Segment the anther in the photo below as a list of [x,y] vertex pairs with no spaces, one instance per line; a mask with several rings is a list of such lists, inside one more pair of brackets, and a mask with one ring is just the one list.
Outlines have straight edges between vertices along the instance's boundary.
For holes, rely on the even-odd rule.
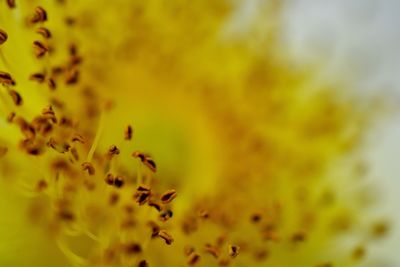
[[8,37],[7,33],[3,30],[1,28],[0,30],[0,45],[1,45],[7,41]]
[[124,185],[124,179],[122,177],[118,176],[116,176],[114,180],[114,185],[115,187],[120,188]]
[[16,84],[14,80],[10,74],[5,72],[0,71],[0,83],[4,85],[13,86]]
[[189,266],[193,266],[197,264],[198,263],[200,259],[200,255],[194,252],[192,253],[188,256],[188,260],[187,262]]
[[39,83],[43,83],[45,80],[45,74],[41,73],[34,73],[30,75],[29,79],[33,81],[35,81]]
[[167,245],[171,245],[172,244],[174,240],[172,236],[166,231],[165,230],[161,230],[158,232],[158,236],[164,240]]
[[160,220],[164,222],[168,220],[173,216],[173,212],[172,211],[168,209],[169,210],[166,210],[160,213],[159,218]]
[[39,41],[35,41],[34,40],[33,45],[35,52],[36,57],[39,58],[43,57],[49,50],[49,47],[41,42]]
[[91,165],[93,164],[89,162],[85,162],[81,164],[81,167],[83,171],[87,171],[89,175],[94,175],[95,173],[95,169],[93,165]]
[[47,28],[43,27],[39,27],[36,31],[36,33],[40,34],[40,35],[46,39],[52,38],[51,37],[51,33]]
[[13,90],[9,90],[9,94],[11,97],[13,101],[16,106],[19,106],[23,104],[23,100],[21,96],[17,91]]
[[148,167],[151,171],[156,172],[156,165],[154,161],[149,156],[137,151],[136,151],[132,153],[132,156],[140,159],[142,163]]
[[15,8],[16,6],[15,0],[6,0],[7,4],[9,8]]
[[6,155],[8,151],[8,148],[6,147],[1,147],[0,145],[0,158]]
[[131,125],[127,125],[124,132],[124,139],[127,140],[131,140],[132,138],[133,130]]
[[110,156],[116,155],[119,155],[120,153],[120,151],[117,146],[113,145],[109,148],[108,153]]
[[206,244],[204,248],[204,251],[210,254],[215,258],[218,258],[220,254],[220,252],[219,248],[210,244]]
[[142,260],[138,263],[137,267],[149,267],[149,266],[146,260]]
[[31,17],[31,21],[32,23],[45,22],[47,19],[47,12],[41,7],[36,7],[35,10],[35,12],[32,18]]
[[169,190],[164,193],[160,196],[161,201],[165,204],[169,203],[174,199],[175,199],[177,195],[176,190],[172,189],[173,190]]
[[229,245],[228,249],[228,253],[230,257],[235,258],[239,253],[239,247],[234,245]]

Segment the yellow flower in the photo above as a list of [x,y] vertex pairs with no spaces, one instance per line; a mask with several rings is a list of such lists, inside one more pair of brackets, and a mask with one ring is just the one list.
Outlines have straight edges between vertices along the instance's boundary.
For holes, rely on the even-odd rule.
[[0,5],[0,81],[1,85],[0,158],[1,197],[0,266],[254,266],[355,266],[367,251],[369,242],[384,234],[387,229],[386,222],[368,216],[364,201],[360,201],[355,179],[364,175],[364,167],[356,149],[373,115],[357,102],[342,95],[340,89],[328,90],[325,85],[313,81],[313,70],[294,70],[279,47],[277,16],[280,2],[272,1],[260,6],[259,15],[250,20],[245,34],[236,35],[231,24],[235,6],[234,2],[209,0],[139,1],[19,1],[14,4],[9,0]]

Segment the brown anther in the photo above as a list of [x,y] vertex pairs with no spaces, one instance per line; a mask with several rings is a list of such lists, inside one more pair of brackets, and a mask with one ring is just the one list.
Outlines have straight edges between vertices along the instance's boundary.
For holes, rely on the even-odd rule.
[[16,115],[16,113],[14,112],[10,112],[7,117],[7,122],[12,123],[13,122]]
[[161,201],[165,204],[169,203],[174,199],[175,199],[177,195],[176,190],[172,189],[173,190],[169,190],[164,193],[160,196]]
[[172,211],[168,209],[169,210],[162,211],[159,215],[159,219],[164,222],[168,220],[173,216],[173,212]]
[[253,214],[252,214],[250,218],[251,222],[256,223],[260,222],[262,218],[262,215],[259,213],[255,213]]
[[204,251],[210,254],[215,258],[218,258],[220,254],[220,252],[219,248],[210,244],[206,244],[204,248]]
[[114,185],[114,180],[115,178],[113,174],[109,173],[106,175],[105,182],[109,185]]
[[120,151],[117,146],[114,145],[110,146],[110,147],[108,151],[108,154],[112,156],[115,155],[119,155],[120,153]]
[[53,78],[49,78],[47,81],[47,84],[50,90],[55,90],[57,87],[57,85],[54,79]]
[[149,201],[150,197],[150,192],[141,192],[137,191],[134,195],[134,197],[136,201],[139,205],[143,205]]
[[195,250],[193,246],[187,245],[184,247],[183,253],[184,251],[184,255],[188,256],[194,252],[195,252]]
[[371,230],[372,234],[375,238],[379,238],[385,236],[389,230],[389,225],[387,222],[383,221],[379,221],[375,223],[372,226]]
[[81,167],[83,171],[87,171],[89,175],[94,175],[95,173],[95,169],[92,163],[88,162],[85,162],[81,164]]
[[14,86],[16,83],[13,79],[11,75],[8,73],[0,71],[0,83],[4,85],[10,86]]
[[75,161],[79,161],[79,154],[76,148],[74,147],[73,146],[70,150],[72,156]]
[[228,253],[230,257],[235,258],[239,253],[239,249],[241,249],[237,246],[233,245],[229,245],[228,249]]
[[262,232],[262,236],[264,240],[269,241],[279,242],[280,241],[280,237],[279,236],[275,231],[271,230],[267,230]]
[[300,242],[305,241],[306,237],[306,235],[303,231],[300,231],[296,232],[292,235],[291,240],[293,242]]
[[109,203],[110,205],[114,205],[118,202],[119,198],[119,194],[115,192],[112,192],[110,195],[109,199]]
[[125,246],[125,252],[128,254],[137,254],[142,252],[142,248],[140,244],[138,243],[131,243],[126,245]]
[[118,188],[120,188],[124,185],[124,181],[123,177],[117,176],[116,176],[114,180],[114,186]]
[[206,210],[202,209],[198,211],[198,216],[203,219],[208,219],[210,215],[209,216],[209,212]]
[[6,2],[9,8],[15,8],[16,6],[15,0],[6,0]]
[[159,213],[161,210],[162,209],[160,204],[151,200],[148,202],[148,204],[150,207],[154,207]]
[[146,260],[142,260],[138,263],[137,267],[149,267],[149,265]]
[[133,131],[132,127],[131,125],[127,125],[124,132],[124,139],[126,140],[130,140],[132,139]]
[[167,245],[171,245],[172,244],[174,240],[172,236],[166,231],[165,230],[161,230],[158,232],[158,236],[164,240]]
[[222,258],[224,259],[220,259],[218,262],[218,266],[222,267],[226,267],[230,265],[230,260],[226,258]]
[[1,45],[7,41],[8,37],[7,33],[3,30],[1,28],[0,30],[0,45]]
[[360,245],[356,247],[355,247],[352,252],[352,258],[355,260],[360,260],[365,256],[366,252],[365,248],[363,248],[365,247]]
[[62,210],[58,212],[58,215],[61,220],[68,221],[73,221],[75,219],[75,215],[71,212],[67,210]]
[[35,54],[37,58],[41,58],[42,57],[49,51],[49,47],[41,42],[39,41],[34,41],[33,44],[33,46],[35,50]]
[[41,192],[46,189],[48,185],[46,181],[44,180],[39,180],[36,186],[37,191],[40,192]]
[[36,136],[36,132],[34,128],[23,118],[19,116],[14,119],[15,122],[19,127],[21,131],[26,137],[26,138],[31,140],[32,139]]
[[84,138],[80,135],[76,133],[72,136],[71,141],[74,142],[78,142],[83,144],[85,143]]
[[45,80],[45,74],[43,73],[34,73],[30,75],[29,79],[33,81],[35,81],[39,83],[43,83]]
[[45,10],[41,7],[36,7],[35,10],[35,12],[32,18],[31,17],[31,21],[32,23],[45,22],[47,19],[47,14]]
[[16,106],[19,106],[23,104],[23,100],[19,93],[17,91],[13,90],[8,90],[9,94],[11,97],[13,101]]
[[50,120],[54,123],[57,123],[57,121],[54,110],[53,110],[52,106],[48,106],[43,109],[42,108],[42,113],[43,117]]
[[71,70],[66,73],[65,83],[68,85],[76,84],[78,82],[79,76],[79,72],[76,70]]
[[148,167],[151,171],[156,172],[156,165],[154,161],[149,156],[137,151],[136,151],[132,153],[132,156],[140,159],[142,163]]
[[160,228],[157,223],[153,222],[155,221],[150,221],[146,224],[151,228],[152,232],[151,237],[153,238],[157,237],[160,230]]
[[189,266],[193,266],[197,264],[198,263],[200,259],[200,255],[194,252],[192,253],[188,256],[188,260],[187,262]]
[[5,147],[0,146],[0,158],[6,155],[8,151],[8,149],[9,148]]
[[40,34],[40,35],[46,39],[51,38],[51,33],[47,28],[43,27],[39,27],[36,31],[36,33]]
[[136,190],[140,192],[150,192],[150,190],[151,190],[149,186],[142,184],[140,184],[137,188]]
[[93,181],[85,180],[84,179],[84,183],[83,183],[86,188],[88,191],[92,191],[95,190],[96,186],[96,185]]
[[81,56],[80,56],[74,55],[76,56],[71,56],[70,59],[70,64],[73,66],[81,64],[82,60],[83,60]]

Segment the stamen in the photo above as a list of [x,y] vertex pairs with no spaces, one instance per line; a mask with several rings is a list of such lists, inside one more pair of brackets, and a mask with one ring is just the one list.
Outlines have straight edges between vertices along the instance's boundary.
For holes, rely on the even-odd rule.
[[8,35],[7,34],[4,30],[0,29],[0,45],[4,44],[7,40],[8,39]]
[[31,17],[31,22],[34,23],[43,22],[47,21],[47,13],[41,6],[35,8],[35,12],[32,18]]

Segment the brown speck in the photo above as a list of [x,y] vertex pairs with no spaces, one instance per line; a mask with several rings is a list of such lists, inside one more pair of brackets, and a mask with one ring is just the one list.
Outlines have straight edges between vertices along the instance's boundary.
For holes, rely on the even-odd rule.
[[142,252],[142,248],[140,244],[136,243],[131,243],[126,245],[125,246],[125,250],[127,254],[137,254]]
[[355,260],[360,260],[365,257],[366,252],[365,247],[360,245],[358,246],[357,246],[353,249],[352,254],[352,258]]
[[149,266],[146,260],[141,260],[138,264],[137,266],[140,267],[149,267]]
[[6,155],[8,151],[8,149],[9,148],[5,147],[0,146],[0,158]]
[[36,33],[40,34],[40,35],[46,39],[51,38],[51,33],[47,28],[43,27],[39,27],[36,31]]
[[85,162],[81,164],[81,167],[83,171],[87,171],[89,175],[94,175],[95,173],[95,169],[92,163],[88,162]]
[[163,203],[165,204],[169,203],[174,199],[175,199],[177,195],[176,190],[172,189],[173,190],[169,190],[162,194],[160,198]]
[[293,235],[292,234],[291,241],[296,243],[299,242],[305,241],[306,237],[306,235],[304,231],[299,231],[297,233],[296,231]]
[[85,143],[84,139],[81,135],[77,134],[74,134],[71,139],[73,143],[74,142],[78,142],[83,144]]
[[74,147],[70,149],[70,152],[72,156],[75,161],[79,161],[79,155],[77,149]]
[[172,236],[166,231],[165,230],[161,230],[158,232],[158,236],[164,240],[167,245],[171,245],[172,244],[174,240]]
[[13,101],[16,106],[19,106],[23,104],[23,100],[21,96],[17,91],[13,90],[9,90],[9,94],[11,97]]
[[151,200],[148,202],[148,204],[150,207],[154,207],[159,213],[161,210],[161,205],[158,203]]
[[124,139],[127,140],[131,140],[132,138],[133,130],[131,125],[127,125],[124,132]]
[[110,147],[108,151],[108,154],[113,156],[114,155],[119,155],[120,153],[120,151],[117,146],[114,145],[110,146]]
[[65,83],[68,85],[72,85],[77,83],[79,79],[79,72],[76,70],[71,70],[66,73]]
[[250,222],[256,223],[260,222],[262,218],[261,214],[259,213],[256,213],[252,214],[250,220],[252,221]]
[[7,41],[8,37],[7,33],[3,30],[1,28],[0,30],[0,45],[1,45]]
[[212,255],[214,258],[218,258],[220,253],[220,252],[219,248],[210,244],[206,244],[204,248],[204,251]]
[[49,47],[41,42],[39,41],[35,41],[34,40],[33,45],[35,52],[36,57],[39,58],[43,57],[49,50]]
[[192,253],[188,256],[188,264],[189,266],[193,266],[197,264],[198,263],[200,259],[200,255],[194,252]]
[[109,185],[114,185],[114,180],[115,178],[113,174],[109,173],[106,175],[105,182]]
[[12,123],[13,122],[16,115],[16,113],[14,112],[10,112],[7,117],[7,122]]
[[39,180],[36,186],[36,190],[39,192],[41,192],[47,188],[47,182],[44,180]]
[[119,194],[115,192],[113,192],[110,194],[109,201],[110,205],[115,205],[119,200]]
[[193,246],[187,245],[184,247],[183,253],[184,251],[184,255],[188,256],[194,252],[195,250]]
[[6,0],[6,2],[9,8],[15,8],[16,6],[15,0]]
[[35,81],[39,83],[43,83],[45,80],[45,74],[43,73],[34,73],[30,75],[29,80]]
[[118,188],[120,188],[124,185],[124,181],[123,177],[119,176],[116,176],[114,180],[114,186]]
[[234,245],[229,245],[228,249],[228,253],[230,257],[235,258],[239,253],[239,247]]
[[140,152],[136,151],[132,153],[132,156],[140,159],[142,163],[148,167],[151,171],[156,172],[156,166],[155,162],[151,159],[151,157]]
[[57,87],[57,85],[54,79],[53,78],[49,78],[47,82],[47,84],[50,90],[55,90]]
[[168,220],[173,216],[173,212],[172,211],[168,209],[169,210],[162,211],[159,215],[159,219],[164,222]]
[[0,83],[4,85],[13,86],[16,84],[14,80],[10,74],[5,72],[0,71]]
[[372,234],[375,238],[379,238],[385,236],[389,230],[389,225],[387,222],[383,221],[378,221],[373,224],[371,230]]
[[31,21],[32,23],[45,22],[47,19],[47,14],[45,10],[41,7],[36,7],[35,10],[33,17],[32,16]]

